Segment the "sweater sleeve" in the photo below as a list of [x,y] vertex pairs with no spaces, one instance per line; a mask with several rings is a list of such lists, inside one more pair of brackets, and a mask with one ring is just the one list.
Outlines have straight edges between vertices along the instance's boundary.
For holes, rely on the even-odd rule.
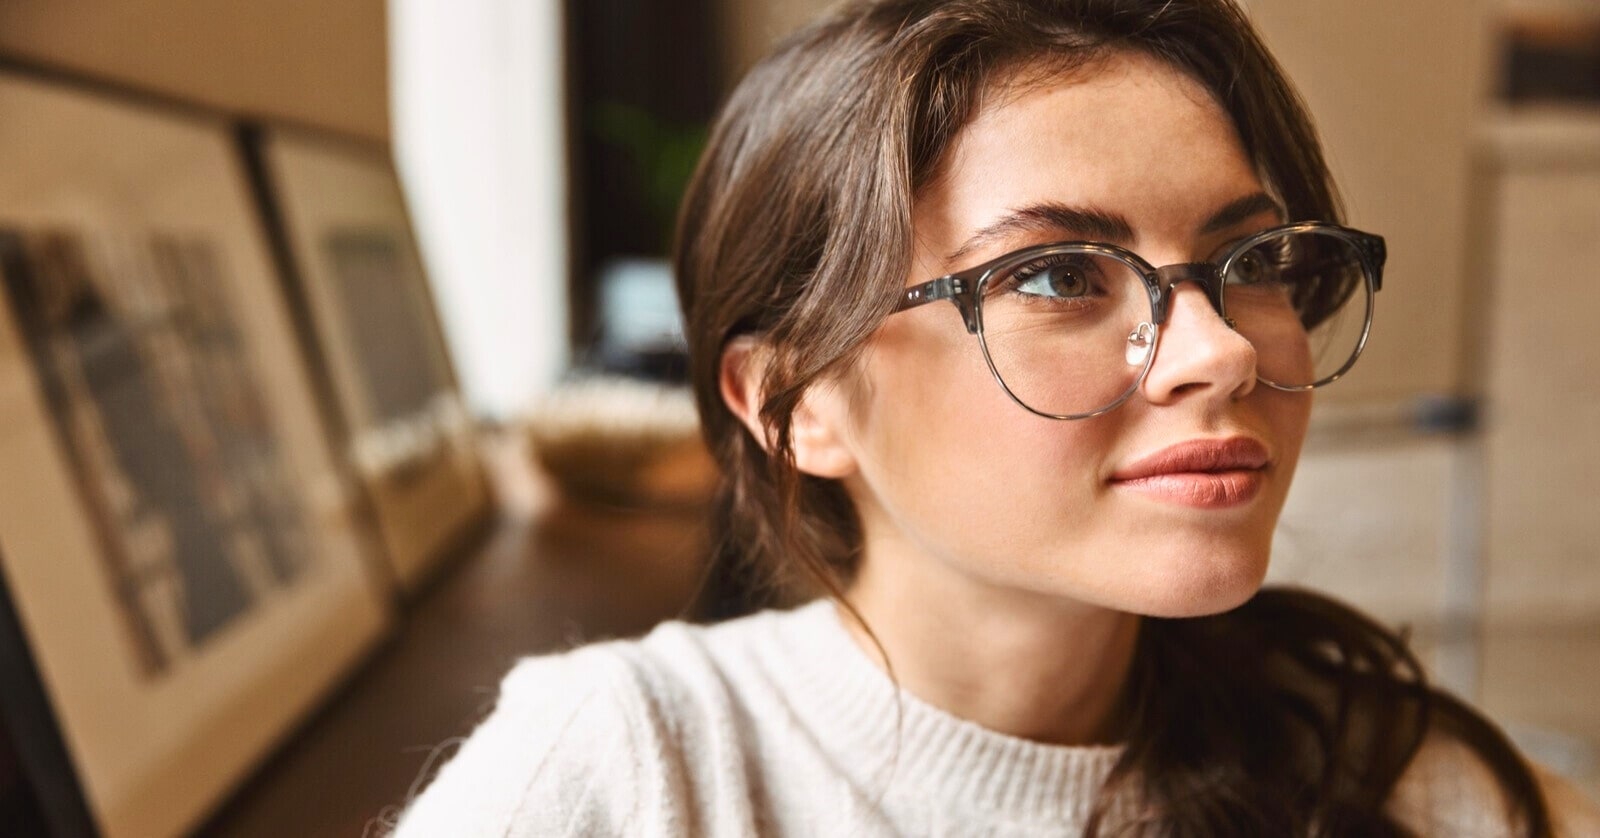
[[[1438,734],[1430,736],[1399,783],[1389,809],[1406,827],[1423,836],[1447,835],[1462,838],[1504,838],[1520,834],[1508,820],[1506,799],[1490,769],[1471,749],[1453,738]],[[1534,775],[1545,795],[1556,837],[1565,838],[1600,836],[1600,808],[1564,779],[1535,764]]]
[[630,834],[637,807],[635,737],[630,729],[625,686],[630,680],[622,660],[597,647],[565,654],[522,661],[503,681],[495,710],[469,736],[428,787],[402,812],[393,838],[433,838],[437,836],[577,836]]

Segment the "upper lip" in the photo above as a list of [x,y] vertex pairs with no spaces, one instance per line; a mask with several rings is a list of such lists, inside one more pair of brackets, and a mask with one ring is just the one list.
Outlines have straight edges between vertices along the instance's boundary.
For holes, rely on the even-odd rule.
[[1269,450],[1260,442],[1250,437],[1237,436],[1223,439],[1197,439],[1176,444],[1144,457],[1118,470],[1111,476],[1111,480],[1132,480],[1166,474],[1262,469],[1270,462]]

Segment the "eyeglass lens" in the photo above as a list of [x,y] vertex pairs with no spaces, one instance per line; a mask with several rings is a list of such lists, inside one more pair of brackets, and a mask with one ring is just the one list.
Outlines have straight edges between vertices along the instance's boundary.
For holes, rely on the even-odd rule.
[[[1014,398],[1036,412],[1058,416],[1086,415],[1110,408],[1132,393],[1151,362],[1156,336],[1151,296],[1139,267],[1117,256],[1070,244],[1035,254],[1015,265],[1001,265],[988,279],[979,302],[984,350],[997,377]],[[1259,378],[1278,387],[1299,388],[1322,384],[1346,370],[1359,351],[1366,329],[1370,291],[1360,252],[1347,238],[1321,231],[1287,231],[1261,241],[1230,259],[1224,267],[1223,313],[1256,349]]]

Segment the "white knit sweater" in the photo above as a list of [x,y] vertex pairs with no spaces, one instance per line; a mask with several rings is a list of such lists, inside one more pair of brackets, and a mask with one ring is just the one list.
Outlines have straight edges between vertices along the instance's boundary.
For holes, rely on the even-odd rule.
[[[401,818],[396,838],[447,836],[1063,836],[1080,834],[1099,787],[1120,753],[1117,748],[1045,745],[997,733],[925,704],[895,686],[853,643],[830,602],[820,601],[790,612],[768,612],[709,628],[667,623],[641,641],[597,644],[565,654],[524,660],[505,678],[497,707]],[[1402,782],[1392,806],[1401,819],[1424,835],[1505,836],[1498,793],[1485,768],[1458,744],[1430,739]],[[1600,811],[1565,784],[1551,778],[1546,789],[1567,836],[1600,836]]]

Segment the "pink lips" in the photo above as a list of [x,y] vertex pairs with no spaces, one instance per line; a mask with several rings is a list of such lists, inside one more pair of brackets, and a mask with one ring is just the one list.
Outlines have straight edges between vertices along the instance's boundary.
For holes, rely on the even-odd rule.
[[1265,469],[1271,459],[1264,444],[1247,437],[1232,437],[1224,439],[1200,439],[1177,444],[1138,460],[1114,473],[1110,479],[1113,485],[1132,490],[1159,500],[1191,507],[1214,509],[1241,505],[1253,499],[1265,483]]

